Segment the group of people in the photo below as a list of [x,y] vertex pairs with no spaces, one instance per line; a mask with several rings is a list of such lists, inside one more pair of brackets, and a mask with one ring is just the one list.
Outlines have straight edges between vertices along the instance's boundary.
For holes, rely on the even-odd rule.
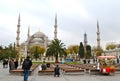
[[[24,81],[28,81],[28,78],[31,66],[32,66],[32,62],[29,58],[31,57],[27,56],[27,57],[22,63],[22,59],[20,59],[20,65],[22,65],[22,67],[24,74]],[[17,59],[11,58],[7,59],[4,59],[3,62],[3,68],[7,68],[9,65],[9,72],[11,72],[11,70],[17,69],[19,64]]]
[[3,68],[7,68],[8,66],[8,59],[4,59],[3,62]]
[[15,60],[12,58],[10,58],[8,62],[9,62],[9,72],[12,72],[10,71],[18,68],[18,60],[16,58]]
[[9,72],[14,69],[17,69],[18,67],[18,60],[17,59],[15,60],[12,58],[8,59],[4,59],[3,62],[3,68],[8,68],[8,63],[9,65]]
[[47,65],[44,61],[43,64],[41,66],[42,70],[45,70],[50,67],[50,63],[48,61]]
[[[60,69],[58,65],[56,65],[56,67],[54,69],[54,74],[55,78],[56,76],[59,77],[60,75]],[[41,66],[42,70],[45,70],[50,67],[50,63],[45,64],[45,62],[43,62],[43,64]]]
[[[28,78],[31,66],[32,66],[32,62],[29,58],[31,57],[27,56],[27,58],[23,61],[22,66],[23,72],[24,70],[24,81],[28,81]],[[19,68],[18,67],[18,61],[16,58],[15,60],[12,58],[11,58],[7,60],[3,60],[3,67],[6,67],[8,64],[9,66],[9,72],[11,72],[11,70]],[[56,67],[54,69],[54,76],[57,77],[55,76],[59,77],[60,75],[60,69],[58,65],[56,65]],[[46,70],[45,69],[50,67],[50,63],[45,64],[47,65],[44,64],[46,63],[42,64],[41,68],[42,66],[42,70]],[[5,65],[7,61],[7,65],[5,66]]]

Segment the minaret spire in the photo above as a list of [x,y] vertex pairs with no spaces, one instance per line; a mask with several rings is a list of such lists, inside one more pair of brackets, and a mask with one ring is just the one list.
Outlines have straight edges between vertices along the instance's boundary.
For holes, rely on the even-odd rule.
[[55,22],[54,29],[55,27],[54,34],[54,39],[57,39],[57,13],[55,16]]
[[84,38],[84,48],[86,51],[87,41],[87,35],[85,31]]
[[28,28],[28,32],[27,36],[29,39],[30,35],[30,25]]
[[97,48],[100,48],[100,36],[99,23],[97,19],[97,21]]
[[20,12],[19,15],[17,27],[17,33],[16,42],[16,46],[19,47],[19,43],[20,37],[19,38],[20,32]]

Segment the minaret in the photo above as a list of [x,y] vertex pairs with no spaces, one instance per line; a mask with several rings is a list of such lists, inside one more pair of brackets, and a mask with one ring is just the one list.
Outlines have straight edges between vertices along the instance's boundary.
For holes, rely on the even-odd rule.
[[28,28],[28,33],[27,36],[29,40],[30,34],[30,25]]
[[99,22],[97,20],[97,48],[100,48],[100,35],[99,26]]
[[57,13],[55,16],[55,22],[54,29],[55,27],[54,34],[54,39],[57,39]]
[[19,43],[20,37],[19,38],[20,32],[20,13],[19,15],[17,27],[17,33],[16,42],[16,46],[19,47]]
[[84,38],[84,48],[86,52],[87,40],[87,35],[85,31]]

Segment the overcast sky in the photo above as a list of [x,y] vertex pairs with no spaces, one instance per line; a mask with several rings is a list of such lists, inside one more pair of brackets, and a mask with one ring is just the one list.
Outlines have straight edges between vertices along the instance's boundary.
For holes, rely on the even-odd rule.
[[120,43],[120,0],[0,0],[0,44],[5,46],[10,44],[16,42],[16,35],[18,19],[19,14],[19,12],[21,17],[20,38],[20,43],[21,43],[27,39],[27,36],[28,26],[30,26],[30,35],[34,34],[35,33],[40,29],[40,31],[47,35],[51,41],[54,37],[54,29],[55,17],[55,13],[57,13],[58,27],[58,37],[66,46],[73,45],[79,45],[79,43],[84,41],[84,35],[85,31],[87,34],[87,38],[88,44],[92,46],[96,46],[97,44],[97,40],[96,42],[97,36],[96,34],[97,30],[97,20],[99,21],[100,33],[101,45],[103,48],[107,45],[105,44],[111,42]]

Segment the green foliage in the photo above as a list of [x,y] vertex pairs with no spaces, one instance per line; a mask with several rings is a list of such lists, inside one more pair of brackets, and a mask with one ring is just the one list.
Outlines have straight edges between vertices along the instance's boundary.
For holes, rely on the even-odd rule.
[[16,47],[11,46],[13,45],[11,43],[8,47],[4,47],[0,46],[0,60],[11,57],[14,58],[16,58],[17,54],[17,52],[15,48]]
[[38,47],[36,47],[34,53],[34,57],[37,61],[38,56],[39,58]]
[[80,42],[79,51],[79,56],[80,58],[84,58],[85,54],[84,48],[82,42]]
[[42,64],[44,62],[31,62],[34,64]]
[[58,62],[58,54],[61,58],[62,57],[67,55],[66,50],[64,46],[65,46],[64,43],[61,42],[61,40],[55,39],[54,39],[50,45],[49,44],[48,48],[46,52],[46,56],[54,56],[55,58],[55,62]]
[[92,57],[91,52],[91,47],[92,46],[88,45],[86,47],[86,58],[89,59],[90,59],[91,55]]
[[103,49],[101,48],[102,47],[98,48],[94,46],[92,49],[93,53],[94,51],[94,56],[97,56],[95,57],[99,56],[103,53]]
[[114,49],[118,46],[114,43],[110,43],[106,45],[106,50]]
[[77,45],[71,45],[73,46],[69,46],[68,49],[70,54],[78,54],[79,48],[79,46]]
[[45,47],[39,46],[34,46],[30,47],[29,51],[37,61],[38,58],[41,58],[42,54],[44,54],[45,50],[46,51]]

